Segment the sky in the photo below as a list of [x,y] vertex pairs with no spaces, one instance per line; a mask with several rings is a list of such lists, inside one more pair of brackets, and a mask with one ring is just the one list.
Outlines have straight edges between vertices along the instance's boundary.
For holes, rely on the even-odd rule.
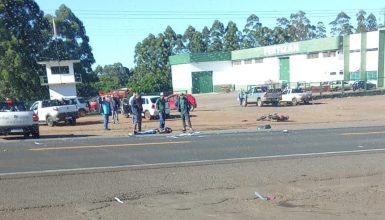
[[[60,5],[65,3],[82,22],[86,29],[86,34],[90,37],[90,42],[96,62],[93,67],[113,64],[119,62],[129,68],[134,68],[134,61],[135,45],[151,34],[157,35],[163,32],[168,25],[178,34],[183,34],[190,24],[200,31],[206,26],[210,28],[216,18],[226,26],[229,21],[235,22],[239,30],[242,30],[249,15],[256,14],[264,26],[272,27],[276,26],[276,19],[280,17],[290,18],[290,14],[303,10],[314,26],[321,20],[326,25],[335,19],[338,13],[343,11],[351,17],[352,25],[356,26],[355,15],[361,8],[368,13],[373,13],[377,18],[378,23],[384,23],[384,14],[385,2],[377,0],[324,0],[320,1],[300,0],[272,0],[268,1],[252,0],[193,0],[187,1],[171,0],[56,0],[35,0],[45,14],[53,15]],[[327,28],[328,34],[331,28]]]

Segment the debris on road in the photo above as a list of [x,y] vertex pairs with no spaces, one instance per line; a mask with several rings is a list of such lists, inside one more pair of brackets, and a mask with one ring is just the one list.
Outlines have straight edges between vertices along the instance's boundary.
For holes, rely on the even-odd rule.
[[258,130],[269,129],[271,129],[271,125],[269,124],[265,125],[263,125],[258,127]]
[[35,145],[40,145],[40,143],[35,141]]
[[264,201],[269,201],[275,199],[275,196],[269,196],[271,195],[267,196],[264,196],[260,194],[257,192],[255,192],[255,194],[258,200],[259,199],[260,199]]
[[286,130],[283,130],[283,133],[288,133],[290,131]]
[[123,200],[122,202],[118,197],[114,197],[115,200],[120,203],[123,204]]
[[288,115],[281,115],[276,113],[272,114],[271,113],[263,115],[258,118],[257,117],[257,121],[265,121],[269,120],[274,122],[281,121],[288,121],[289,117]]

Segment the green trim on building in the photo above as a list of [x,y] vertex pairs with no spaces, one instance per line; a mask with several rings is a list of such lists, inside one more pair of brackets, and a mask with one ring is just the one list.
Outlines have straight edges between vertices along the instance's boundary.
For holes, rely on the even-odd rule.
[[361,33],[361,41],[360,62],[360,79],[366,81],[367,79],[366,65],[367,49],[367,33]]
[[284,57],[279,59],[279,63],[280,79],[282,81],[289,82],[290,80],[290,61],[289,57]]
[[230,61],[231,59],[231,53],[229,52],[215,52],[211,53],[201,53],[183,54],[171,56],[170,55],[169,60],[171,65],[184,64],[192,63],[197,62],[201,62],[220,61]]
[[350,36],[348,35],[343,37],[343,46],[344,64],[344,80],[347,81],[351,79],[350,66]]
[[326,51],[339,50],[342,46],[342,42],[341,37],[331,37],[327,38],[317,39],[291,43],[275,45],[270,46],[247,49],[232,51],[231,56],[232,60],[242,60],[256,58],[273,57],[280,56],[284,56],[296,54],[304,54],[308,53]]
[[379,33],[379,39],[378,58],[378,87],[384,87],[384,72],[385,54],[385,30],[380,30]]

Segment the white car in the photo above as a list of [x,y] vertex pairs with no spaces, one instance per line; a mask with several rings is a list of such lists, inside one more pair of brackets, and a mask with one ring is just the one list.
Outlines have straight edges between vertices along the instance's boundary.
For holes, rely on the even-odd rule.
[[[142,96],[142,104],[143,110],[142,117],[143,115],[145,119],[150,120],[158,117],[159,113],[156,109],[155,102],[156,104],[157,99],[161,98],[159,97],[161,96]],[[166,102],[166,117],[169,117],[170,113],[170,107],[168,102]],[[129,101],[130,105],[131,105],[133,97],[131,97]]]
[[76,105],[78,112],[80,117],[85,117],[88,112],[89,112],[89,108],[88,104],[85,100],[84,98],[80,97],[66,97],[63,99],[71,101],[70,102],[70,104]]
[[70,124],[71,125],[76,125],[76,120],[78,117],[78,112],[76,106],[77,105],[68,104],[68,100],[63,103],[57,100],[40,100],[42,101],[37,101],[31,106],[30,110],[37,114],[39,119],[39,122],[43,123],[47,123],[47,125],[51,127],[55,125],[58,122],[63,121]]

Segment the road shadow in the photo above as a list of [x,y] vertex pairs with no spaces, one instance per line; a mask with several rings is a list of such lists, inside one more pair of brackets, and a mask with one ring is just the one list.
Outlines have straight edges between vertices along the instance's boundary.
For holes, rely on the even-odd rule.
[[10,136],[4,137],[1,139],[9,141],[16,140],[34,140],[38,141],[40,139],[49,139],[66,138],[73,138],[88,137],[97,136],[95,135],[84,135],[66,134],[64,134],[59,135],[41,135],[39,139],[30,137],[16,136]]

